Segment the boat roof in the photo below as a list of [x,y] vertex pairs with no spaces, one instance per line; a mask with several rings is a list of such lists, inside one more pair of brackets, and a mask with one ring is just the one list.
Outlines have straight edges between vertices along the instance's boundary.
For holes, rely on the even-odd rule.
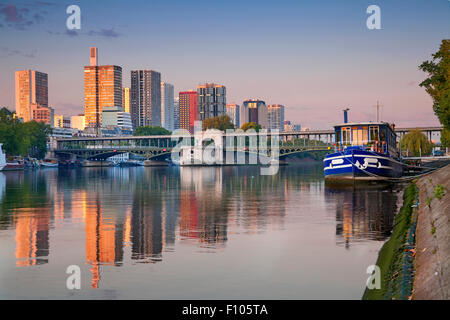
[[350,123],[346,123],[335,125],[334,127],[352,126],[370,125],[380,125],[391,126],[391,124],[387,122],[348,122]]

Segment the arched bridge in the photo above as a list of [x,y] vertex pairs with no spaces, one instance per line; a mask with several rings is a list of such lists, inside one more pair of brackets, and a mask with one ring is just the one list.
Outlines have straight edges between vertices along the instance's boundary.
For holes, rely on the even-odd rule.
[[[296,135],[281,133],[277,135],[268,133],[264,134],[252,133],[212,136],[177,135],[163,136],[145,136],[99,137],[84,137],[60,139],[56,140],[56,147],[52,150],[58,158],[63,159],[77,158],[88,160],[104,160],[109,157],[119,154],[126,153],[134,154],[142,157],[148,160],[163,160],[171,157],[173,150],[181,145],[195,145],[199,139],[203,142],[208,140],[214,140],[215,145],[220,145],[225,152],[241,152],[249,154],[261,154],[269,156],[276,152],[279,158],[283,158],[287,156],[306,152],[321,151],[326,151],[332,149],[332,138],[330,133],[327,141],[312,139],[313,133],[307,132],[301,132]],[[271,142],[275,137],[278,142],[278,150],[272,150]],[[267,146],[265,149],[260,146]],[[202,145],[206,147],[208,143]]]

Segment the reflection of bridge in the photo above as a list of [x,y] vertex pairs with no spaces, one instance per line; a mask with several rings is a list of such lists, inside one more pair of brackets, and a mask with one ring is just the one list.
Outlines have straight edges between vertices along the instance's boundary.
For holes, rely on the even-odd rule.
[[[95,137],[97,138],[87,137],[62,139],[58,139],[56,148],[53,150],[58,157],[64,159],[76,157],[83,159],[95,159],[102,160],[115,155],[123,153],[130,153],[138,155],[147,159],[162,160],[170,157],[175,147],[180,145],[183,140],[185,143],[190,141],[190,145],[195,146],[195,136],[187,134],[183,135],[147,136]],[[299,153],[317,151],[325,151],[331,149],[334,142],[334,130],[316,130],[312,131],[290,132],[278,133],[280,141],[279,154],[280,158]],[[248,154],[255,153],[261,153],[257,146],[265,139],[269,141],[274,135],[270,133],[234,133],[234,134],[223,136],[222,145],[229,146],[231,141],[233,141],[233,146],[246,145],[246,148],[231,147],[226,147],[226,151],[237,152],[243,152]],[[399,137],[415,129],[418,129],[425,133],[431,141],[433,134],[437,134],[442,131],[442,127],[420,127],[418,128],[396,128],[395,131]],[[271,153],[270,141],[267,148],[269,157]],[[241,141],[245,141],[244,145]]]

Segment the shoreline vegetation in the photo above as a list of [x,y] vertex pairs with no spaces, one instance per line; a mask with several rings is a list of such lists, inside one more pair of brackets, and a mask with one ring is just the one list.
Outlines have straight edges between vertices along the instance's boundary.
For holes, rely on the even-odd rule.
[[[408,276],[405,272],[404,263],[406,250],[411,250],[407,243],[409,231],[415,224],[414,205],[418,195],[418,189],[415,183],[410,183],[405,189],[403,196],[403,205],[396,216],[392,233],[390,238],[383,246],[380,251],[376,264],[380,269],[381,275],[381,285],[380,289],[366,289],[363,296],[363,300],[389,300],[394,299],[399,300],[407,298],[404,291],[403,286],[405,286],[404,279]],[[412,282],[409,286],[412,288]]]
[[450,164],[409,183],[405,188],[403,196],[403,204],[395,219],[392,233],[389,239],[380,250],[376,264],[380,269],[381,289],[366,289],[362,298],[364,300],[399,300],[422,299],[449,299],[450,268],[448,262],[450,258],[450,213],[448,209],[450,201],[449,191],[450,179]]

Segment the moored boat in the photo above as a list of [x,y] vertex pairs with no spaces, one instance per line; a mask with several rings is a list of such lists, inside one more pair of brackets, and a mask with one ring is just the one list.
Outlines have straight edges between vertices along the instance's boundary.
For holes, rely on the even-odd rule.
[[2,149],[2,145],[4,144],[0,143],[0,171],[3,170],[3,169],[6,165],[6,156]]
[[323,161],[324,165],[324,176],[327,181],[349,181],[360,180],[364,181],[387,180],[402,177],[403,165],[399,160],[399,153],[397,147],[397,141],[394,126],[385,122],[347,123],[335,126],[335,152],[326,155]]
[[9,171],[24,170],[24,161],[22,158],[16,157],[12,159],[13,160],[6,161],[6,165],[3,167],[2,171]]
[[46,159],[40,161],[41,168],[57,168],[59,164],[57,159],[52,159],[46,158]]

